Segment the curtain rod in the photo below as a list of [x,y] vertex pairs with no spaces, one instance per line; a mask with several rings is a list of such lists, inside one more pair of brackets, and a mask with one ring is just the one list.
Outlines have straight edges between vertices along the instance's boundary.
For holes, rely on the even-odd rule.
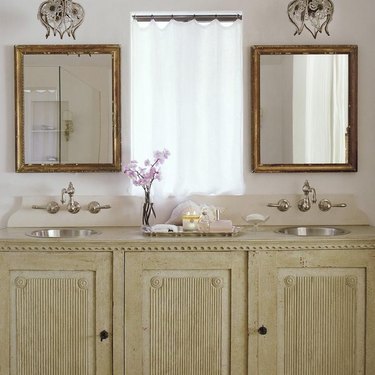
[[194,20],[202,22],[208,22],[212,21],[216,19],[219,21],[225,21],[232,22],[238,20],[242,20],[242,15],[238,14],[208,14],[204,15],[198,14],[199,15],[194,14],[186,15],[154,15],[133,15],[133,19],[139,22],[149,22],[153,20],[157,22],[168,22],[172,20],[183,22],[188,22]]

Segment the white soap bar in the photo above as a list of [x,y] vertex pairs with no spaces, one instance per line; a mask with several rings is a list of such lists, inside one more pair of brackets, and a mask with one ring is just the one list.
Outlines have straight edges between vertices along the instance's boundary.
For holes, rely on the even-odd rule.
[[250,214],[246,216],[245,220],[249,223],[257,223],[266,222],[269,218],[269,216],[267,216],[260,214],[254,213],[256,214]]
[[210,232],[223,232],[227,233],[232,231],[233,225],[231,220],[218,220],[210,223]]

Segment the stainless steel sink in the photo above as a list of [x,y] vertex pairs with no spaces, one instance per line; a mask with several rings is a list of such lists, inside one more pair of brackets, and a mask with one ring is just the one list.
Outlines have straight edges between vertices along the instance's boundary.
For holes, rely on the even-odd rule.
[[329,227],[307,226],[296,226],[294,227],[285,227],[278,230],[276,232],[284,234],[299,236],[336,236],[343,235],[351,233],[347,230],[335,227]]
[[32,237],[41,238],[69,238],[86,237],[97,234],[101,233],[93,229],[73,228],[51,228],[47,229],[42,229],[34,230],[25,234]]

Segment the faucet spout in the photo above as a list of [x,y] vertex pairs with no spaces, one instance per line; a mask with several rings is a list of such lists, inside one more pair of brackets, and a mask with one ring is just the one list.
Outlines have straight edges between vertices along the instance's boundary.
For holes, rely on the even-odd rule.
[[315,188],[311,188],[312,196],[311,202],[314,203],[318,202],[317,201],[316,195],[316,191]]
[[61,198],[60,200],[63,205],[66,201],[65,196],[66,192],[67,194],[67,189],[65,188],[64,187],[61,191]]
[[[308,211],[311,207],[312,202],[314,205],[317,201],[315,188],[311,187],[307,179],[305,182],[302,188],[302,189],[304,196],[298,203],[298,207],[300,211],[304,212]],[[310,198],[310,192],[312,195],[311,201]]]
[[71,181],[68,186],[68,188],[63,188],[61,192],[61,202],[64,204],[66,202],[65,195],[67,194],[69,197],[69,201],[67,207],[69,212],[74,214],[79,212],[80,210],[80,204],[76,201],[74,199],[75,188],[74,187]]

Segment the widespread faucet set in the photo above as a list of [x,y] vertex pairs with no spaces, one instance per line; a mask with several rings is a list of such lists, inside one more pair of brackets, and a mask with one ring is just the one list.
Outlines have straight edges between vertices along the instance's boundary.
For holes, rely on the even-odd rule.
[[[303,212],[309,211],[313,204],[316,204],[317,201],[317,197],[315,188],[311,187],[308,181],[306,179],[302,188],[303,196],[298,202],[298,209]],[[338,207],[342,208],[347,207],[347,204],[345,203],[332,204],[328,199],[322,199],[318,204],[319,209],[324,212],[328,211],[334,207]],[[277,203],[268,203],[267,206],[270,207],[274,207],[283,212],[287,211],[291,206],[288,200],[284,199],[280,199]]]
[[[61,198],[60,200],[63,206],[67,202],[66,195],[68,195],[67,211],[73,214],[77,213],[81,210],[81,206],[74,198],[75,189],[71,181],[67,188],[63,188],[61,191]],[[48,213],[53,214],[57,213],[60,209],[60,205],[56,201],[51,201],[45,206],[32,205],[32,209],[45,209]],[[101,209],[108,209],[112,207],[109,205],[100,205],[97,201],[93,201],[88,204],[87,208],[89,212],[95,214],[99,213]]]
[[[308,181],[306,179],[302,188],[303,196],[298,202],[298,209],[303,212],[309,211],[314,203],[318,202],[315,188],[311,187]],[[65,195],[68,195],[67,211],[73,214],[77,213],[81,210],[81,206],[74,198],[75,189],[71,181],[67,188],[63,188],[61,191],[61,203],[65,204],[67,200]],[[53,214],[57,213],[60,209],[60,205],[56,201],[51,201],[45,206],[32,205],[32,209],[45,209],[48,213]],[[334,207],[338,207],[342,208],[347,207],[346,203],[333,204],[327,199],[322,199],[318,204],[319,209],[324,212],[328,211]],[[283,212],[287,211],[292,206],[287,199],[281,199],[276,203],[268,203],[267,207],[274,207]],[[95,214],[99,213],[103,209],[108,209],[112,207],[109,205],[100,205],[97,201],[93,201],[88,204],[87,209],[90,213]]]

